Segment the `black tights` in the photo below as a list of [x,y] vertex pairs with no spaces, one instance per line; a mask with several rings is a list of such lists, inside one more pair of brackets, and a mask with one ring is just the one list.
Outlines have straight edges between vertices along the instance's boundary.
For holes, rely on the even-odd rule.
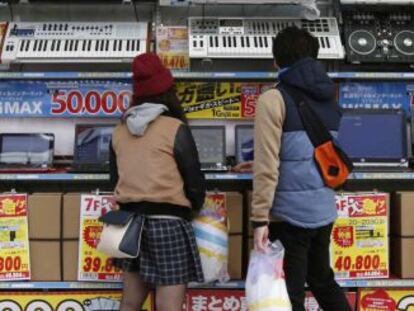
[[[144,282],[137,272],[125,272],[123,276],[123,293],[120,311],[140,311],[151,289],[150,285]],[[186,285],[174,285],[172,286],[161,286],[156,288],[156,311],[182,311],[182,307],[185,299]]]

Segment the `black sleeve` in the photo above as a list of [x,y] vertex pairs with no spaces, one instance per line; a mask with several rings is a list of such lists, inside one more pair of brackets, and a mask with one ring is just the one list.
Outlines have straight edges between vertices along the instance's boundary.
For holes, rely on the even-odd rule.
[[112,141],[110,141],[109,148],[110,148],[109,156],[109,160],[110,180],[110,184],[112,189],[116,189],[115,188],[118,182],[119,177],[118,172],[116,156],[112,145]]
[[201,209],[204,203],[206,189],[204,175],[201,170],[198,154],[194,140],[188,125],[181,125],[178,130],[175,138],[174,149],[174,156],[179,170],[184,182],[184,188],[186,196],[192,204],[192,208],[197,211]]

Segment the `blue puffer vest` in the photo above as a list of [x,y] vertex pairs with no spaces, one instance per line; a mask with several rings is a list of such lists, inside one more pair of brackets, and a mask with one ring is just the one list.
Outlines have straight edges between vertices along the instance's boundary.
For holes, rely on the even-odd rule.
[[280,73],[279,78],[280,82],[277,88],[281,91],[286,107],[286,116],[284,124],[281,149],[280,153],[279,182],[276,190],[271,214],[293,225],[305,228],[317,228],[330,224],[336,219],[337,215],[335,204],[335,193],[332,189],[325,187],[322,179],[313,158],[314,149],[304,129],[294,101],[283,89],[283,85],[288,84],[301,90],[306,99],[328,128],[334,135],[339,126],[340,118],[340,110],[336,100],[336,89],[334,84],[327,75],[321,64],[309,57],[296,63],[288,69]]

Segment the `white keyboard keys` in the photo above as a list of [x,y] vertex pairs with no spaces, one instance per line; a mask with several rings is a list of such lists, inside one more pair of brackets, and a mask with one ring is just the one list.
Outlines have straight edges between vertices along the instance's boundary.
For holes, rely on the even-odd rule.
[[[66,26],[61,23],[49,22],[51,23],[10,23],[5,40],[5,47],[3,53],[3,63],[18,62],[34,62],[38,61],[45,62],[51,61],[70,62],[95,61],[99,62],[106,61],[121,61],[125,58],[132,58],[141,53],[146,52],[147,48],[148,23],[67,23]],[[33,34],[30,38],[11,33],[12,29],[32,30]],[[105,33],[98,33],[100,29],[105,29]],[[11,49],[12,45],[17,48]]]

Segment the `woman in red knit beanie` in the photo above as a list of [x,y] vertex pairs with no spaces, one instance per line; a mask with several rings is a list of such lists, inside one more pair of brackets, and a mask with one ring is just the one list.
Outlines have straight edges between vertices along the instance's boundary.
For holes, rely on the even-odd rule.
[[202,208],[205,196],[205,184],[198,157],[197,150],[175,90],[174,81],[170,71],[164,67],[159,57],[151,52],[135,57],[133,64],[133,96],[131,106],[126,112],[121,123],[113,133],[110,152],[111,181],[114,188],[115,197],[121,209],[131,211],[144,218],[144,229],[142,233],[139,256],[135,259],[116,260],[116,265],[124,269],[124,281],[121,311],[135,311],[140,310],[150,290],[155,289],[156,297],[156,310],[161,311],[181,311],[185,296],[186,286],[188,282],[203,282],[203,275],[199,255],[191,223],[192,215]]

